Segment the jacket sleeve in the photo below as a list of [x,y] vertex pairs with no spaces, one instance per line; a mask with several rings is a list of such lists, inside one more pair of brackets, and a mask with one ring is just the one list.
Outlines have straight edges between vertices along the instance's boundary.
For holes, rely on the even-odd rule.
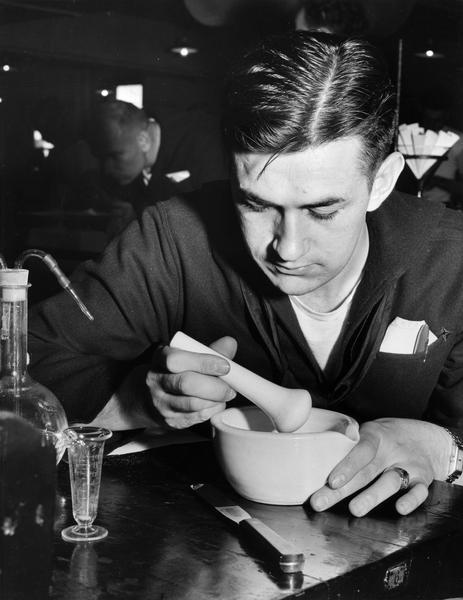
[[432,421],[452,431],[457,438],[461,440],[463,448],[463,333],[460,333],[456,338],[451,351],[440,374],[437,384],[433,392],[430,400],[427,418]]
[[131,367],[148,355],[155,346],[169,342],[171,332],[178,328],[178,320],[181,313],[180,266],[165,213],[156,206],[144,212],[140,221],[134,221],[120,237],[111,242],[97,261],[89,261],[80,266],[71,279],[73,287],[94,317],[94,321],[89,321],[81,312],[70,296],[63,292],[44,301],[30,310],[29,333],[30,373],[32,377],[52,390],[61,401],[71,421],[90,421],[102,409]]

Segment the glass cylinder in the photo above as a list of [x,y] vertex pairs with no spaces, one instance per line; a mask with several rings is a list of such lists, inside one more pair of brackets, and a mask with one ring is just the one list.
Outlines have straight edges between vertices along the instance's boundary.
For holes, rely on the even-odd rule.
[[113,435],[109,429],[83,425],[75,425],[65,430],[65,435],[68,440],[68,456],[71,490],[73,516],[77,525],[65,528],[62,532],[63,539],[74,542],[99,540],[107,536],[108,532],[104,527],[94,525],[94,521],[97,515],[102,466],[105,441]]
[[67,426],[67,419],[62,405],[50,391],[33,380],[27,372],[27,327],[28,309],[27,305],[28,271],[24,269],[0,269],[0,309],[1,321],[0,344],[0,410],[10,412],[22,417],[41,431],[43,444],[51,444],[55,447],[57,463],[61,458],[65,449],[65,441],[63,433]]

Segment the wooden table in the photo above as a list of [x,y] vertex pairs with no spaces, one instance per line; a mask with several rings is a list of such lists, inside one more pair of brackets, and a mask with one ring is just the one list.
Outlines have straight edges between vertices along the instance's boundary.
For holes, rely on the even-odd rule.
[[[463,489],[446,484],[435,483],[424,507],[408,517],[397,516],[389,503],[367,518],[350,517],[345,504],[325,513],[314,513],[309,506],[283,507],[257,504],[242,499],[228,489],[215,461],[210,441],[154,449],[136,454],[105,458],[97,523],[108,527],[109,538],[94,544],[70,544],[61,540],[60,530],[72,522],[67,465],[61,462],[58,474],[58,498],[51,600],[200,600],[275,600],[285,598],[323,599],[444,598],[463,596]],[[226,490],[245,508],[302,549],[306,557],[303,573],[284,576],[242,537],[236,526],[211,509],[190,490],[189,483],[213,481]]]

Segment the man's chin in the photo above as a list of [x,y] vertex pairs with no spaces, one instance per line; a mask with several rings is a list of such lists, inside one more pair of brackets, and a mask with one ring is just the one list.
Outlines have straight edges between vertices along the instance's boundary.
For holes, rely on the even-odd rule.
[[278,288],[283,294],[294,296],[300,296],[309,293],[318,287],[317,282],[310,282],[304,279],[295,280],[297,278],[286,276],[278,276],[272,275],[270,278],[274,286]]

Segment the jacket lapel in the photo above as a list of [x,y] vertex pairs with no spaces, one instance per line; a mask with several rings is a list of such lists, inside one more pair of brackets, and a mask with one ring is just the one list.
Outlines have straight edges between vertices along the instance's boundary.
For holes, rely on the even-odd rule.
[[[366,374],[379,348],[389,322],[395,288],[398,280],[417,257],[424,252],[432,229],[439,220],[443,209],[439,207],[430,207],[419,201],[404,198],[396,192],[376,211],[367,215],[367,221],[370,237],[370,249],[364,275],[355,295],[351,309],[339,341],[333,351],[335,377],[327,381],[306,342],[288,298],[273,287],[254,263],[248,253],[239,228],[239,223],[231,202],[226,208],[221,204],[219,221],[223,221],[224,212],[228,213],[227,226],[213,242],[215,260],[234,271],[240,282],[243,299],[256,330],[274,363],[282,385],[305,387],[311,392],[315,405],[331,406],[340,402],[353,393]],[[215,209],[219,208],[220,202],[216,201]]]

